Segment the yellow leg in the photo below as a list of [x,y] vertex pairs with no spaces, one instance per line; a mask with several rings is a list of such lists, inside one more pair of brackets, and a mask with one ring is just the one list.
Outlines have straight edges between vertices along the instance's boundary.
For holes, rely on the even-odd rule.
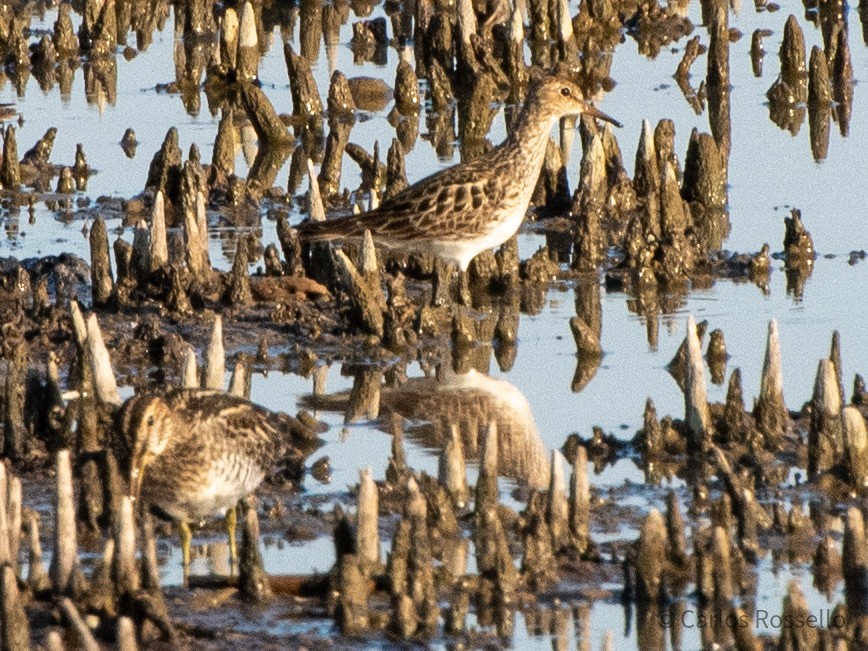
[[182,559],[185,577],[188,572],[191,559],[191,549],[192,534],[188,523],[184,521],[179,521],[179,528],[182,550]]
[[237,507],[228,508],[225,518],[225,524],[228,535],[229,547],[230,565],[234,568],[237,562],[237,547],[236,540],[237,518]]

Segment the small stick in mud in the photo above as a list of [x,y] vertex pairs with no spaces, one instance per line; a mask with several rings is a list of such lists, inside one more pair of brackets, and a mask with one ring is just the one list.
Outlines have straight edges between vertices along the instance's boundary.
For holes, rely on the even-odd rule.
[[134,277],[139,285],[145,285],[148,281],[150,277],[151,266],[150,253],[150,232],[147,224],[144,219],[140,219],[135,225],[133,239],[131,264]]
[[677,494],[673,490],[667,494],[666,503],[667,554],[667,556],[677,567],[686,567],[688,562],[687,553],[687,544],[686,531]]
[[79,41],[75,33],[71,17],[71,5],[65,5],[61,4],[58,8],[57,18],[54,24],[54,30],[52,36],[52,40],[57,53],[63,57],[79,57]]
[[412,116],[419,111],[420,105],[418,86],[418,80],[412,66],[405,61],[401,61],[398,65],[396,72],[395,88],[394,92],[395,106],[402,115],[408,116]]
[[601,356],[603,351],[599,337],[589,325],[580,316],[575,316],[570,319],[569,324],[577,349],[579,356],[586,358],[592,358]]
[[0,501],[6,500],[5,516],[8,524],[8,561],[17,575],[20,569],[19,556],[22,532],[22,501],[23,497],[21,480],[11,473],[7,473],[6,482],[7,483],[5,497],[0,492]]
[[185,249],[185,262],[194,279],[199,282],[206,282],[211,274],[210,260],[208,252],[207,231],[207,223],[204,194],[197,192],[193,201],[184,201],[184,208],[183,226]]
[[[0,439],[0,455],[14,461],[23,460],[27,455],[30,444],[29,440],[30,436],[26,418],[26,390],[28,371],[29,344],[22,327],[4,323],[3,328],[4,345],[6,361],[5,376],[0,393],[0,421],[3,427],[3,433]],[[19,270],[19,278],[28,279],[26,272]],[[0,497],[6,494],[0,492]]]
[[255,11],[253,5],[249,2],[245,2],[241,10],[238,34],[238,48],[235,68],[238,81],[251,81],[257,78],[258,71],[259,53]]
[[524,525],[522,529],[522,551],[521,574],[528,587],[536,593],[552,586],[557,579],[557,563],[553,546],[553,532],[547,524],[545,515],[542,494],[533,493],[523,514]]
[[715,602],[719,604],[728,604],[733,597],[733,580],[731,566],[731,559],[729,533],[722,527],[716,526],[713,531],[711,545],[711,551],[714,567],[713,577]]
[[231,269],[229,280],[230,285],[224,298],[230,305],[237,307],[244,307],[250,305],[253,300],[250,285],[250,280],[248,268],[247,251],[247,243],[245,235],[238,238],[232,269]]
[[864,617],[868,612],[868,569],[868,554],[866,554],[866,540],[864,520],[861,512],[856,507],[850,507],[847,511],[842,549],[842,567],[845,586],[846,603],[851,617]]
[[133,249],[131,244],[124,240],[119,236],[115,241],[113,245],[117,282],[118,285],[122,285],[135,282],[132,264]]
[[238,52],[239,30],[239,20],[237,10],[233,7],[227,7],[224,12],[220,27],[220,59],[222,63],[233,70],[236,66]]
[[654,135],[648,120],[643,120],[640,138],[636,153],[633,180],[634,188],[638,197],[649,197],[660,189],[660,177],[654,140]]
[[339,193],[342,170],[342,164],[344,153],[348,144],[352,125],[349,121],[333,118],[329,120],[330,127],[326,142],[325,149],[318,179],[320,190],[325,197],[333,197]]
[[754,414],[759,430],[774,443],[771,447],[776,448],[779,440],[788,424],[789,417],[784,400],[780,342],[776,320],[770,320],[768,327],[768,337],[761,379],[760,393],[755,405]]
[[[211,165],[212,169],[212,184],[217,172],[227,176],[235,173],[236,130],[234,123],[234,112],[232,108],[224,108],[218,126],[213,149]],[[226,13],[228,13],[233,10],[227,8]]]
[[72,172],[69,167],[64,166],[61,170],[56,187],[56,194],[72,194],[76,190]]
[[18,190],[21,180],[15,127],[11,125],[6,127],[3,144],[3,155],[0,161],[0,186],[9,190]]
[[827,534],[818,544],[813,557],[812,571],[815,584],[818,590],[827,595],[832,594],[842,577],[842,558],[838,548],[838,543]]
[[779,55],[781,65],[780,80],[786,83],[793,95],[793,101],[797,103],[807,101],[806,51],[804,33],[795,16],[791,14],[786,21]]
[[138,143],[135,131],[131,128],[127,128],[124,133],[120,142],[120,145],[126,156],[131,159],[135,157]]
[[29,546],[28,555],[28,572],[26,583],[29,589],[35,594],[49,588],[51,584],[43,566],[41,542],[39,536],[39,515],[35,512],[30,512],[27,521],[27,533]]
[[373,479],[372,470],[368,467],[360,471],[360,483],[357,501],[358,505],[356,536],[356,545],[360,559],[366,564],[375,567],[381,563],[380,548],[380,541],[378,529],[379,508],[378,503],[378,489]]
[[569,505],[566,493],[566,485],[563,466],[564,460],[563,456],[558,450],[553,450],[551,454],[551,460],[550,481],[547,493],[545,516],[546,523],[551,532],[552,544],[555,551],[559,551],[567,547],[570,533],[569,526]]
[[0,646],[11,651],[26,651],[31,648],[30,629],[22,598],[19,590],[15,571],[9,564],[0,565]]
[[557,11],[558,53],[561,60],[570,64],[577,64],[579,61],[579,53],[573,30],[572,18],[567,0],[559,0],[556,7]]
[[140,584],[138,566],[136,560],[136,529],[133,503],[128,495],[121,496],[120,505],[113,524],[113,538],[115,542],[115,551],[113,555],[111,572],[116,594],[121,595],[125,594],[130,595],[138,590]]
[[712,382],[716,384],[722,384],[725,376],[726,364],[728,356],[723,331],[719,329],[715,329],[710,333],[708,345],[705,358],[708,363],[712,378]]
[[358,270],[372,295],[373,299],[378,301],[380,311],[386,311],[386,300],[382,293],[381,286],[380,264],[371,231],[366,229],[363,236],[362,245],[358,259]]
[[569,505],[569,526],[574,545],[580,554],[585,554],[591,544],[589,529],[590,525],[590,482],[587,472],[587,452],[585,446],[579,445],[576,449],[576,454],[573,462],[570,486]]
[[310,220],[315,222],[326,221],[326,214],[318,181],[313,162],[309,157],[307,160],[307,168],[309,181],[308,206]]
[[866,423],[859,410],[853,406],[846,406],[843,411],[843,442],[845,454],[845,464],[850,484],[860,490],[868,486],[868,431],[866,431]]
[[387,154],[386,177],[386,187],[383,198],[386,199],[397,194],[408,186],[406,171],[405,157],[403,147],[398,140],[393,138],[393,139]]
[[241,358],[236,361],[227,392],[232,395],[248,399],[250,398],[250,386],[251,378],[248,372],[246,363],[242,354]]
[[382,378],[382,372],[379,368],[371,367],[364,367],[356,373],[351,391],[345,416],[345,423],[351,423],[363,419],[375,419],[379,415]]
[[66,651],[66,647],[60,634],[57,630],[50,630],[46,636],[46,648],[50,651]]
[[29,165],[42,166],[49,164],[51,153],[57,132],[56,127],[51,127],[45,133],[24,155],[21,162]]
[[178,132],[176,127],[171,127],[167,132],[161,147],[154,155],[151,161],[145,187],[164,192],[165,196],[174,201],[178,199],[178,193],[180,181],[182,154],[180,149]]
[[288,42],[284,46],[284,55],[289,78],[291,95],[293,102],[293,114],[310,118],[319,117],[323,111],[323,106],[320,94],[313,75],[310,64],[304,57],[296,55]]
[[181,371],[180,375],[181,379],[181,387],[190,389],[200,387],[196,353],[192,346],[187,344],[183,359]]
[[605,154],[599,134],[595,134],[586,150],[581,162],[578,196],[579,200],[575,210],[577,217],[577,223],[574,247],[574,267],[585,270],[595,269],[605,254],[605,240],[602,228],[602,222],[605,216],[605,208],[608,189],[605,165]]
[[[835,109],[841,135],[847,137],[849,133],[849,129],[852,107],[854,82],[852,62],[848,39],[848,31],[844,28],[837,30],[835,54],[832,64],[833,82],[833,98],[836,104]],[[863,1],[860,11],[862,18],[863,34],[868,26],[868,13]]]
[[169,616],[160,584],[156,540],[153,528],[153,518],[150,513],[144,513],[141,519],[141,529],[142,535],[140,573],[142,590],[139,594],[139,604],[142,608],[146,617],[158,628],[163,639],[172,641],[176,636],[176,632]]
[[682,184],[682,196],[689,202],[695,202],[706,208],[723,208],[727,202],[726,187],[726,173],[718,146],[713,137],[709,134],[694,130],[691,135],[685,160]]
[[832,362],[834,366],[842,404],[846,403],[842,371],[841,344],[841,336],[839,331],[835,330],[832,335],[829,358]]
[[690,435],[689,444],[696,450],[702,450],[711,437],[711,419],[707,399],[704,366],[695,320],[691,315],[687,323],[687,355],[685,371],[685,388],[684,392],[685,406],[685,419]]
[[133,621],[128,617],[119,617],[117,621],[116,634],[119,651],[137,651],[138,647]]
[[349,636],[361,635],[369,628],[368,611],[368,579],[364,568],[365,562],[358,554],[343,554],[339,559],[338,576],[340,594],[336,617],[342,633]]
[[92,225],[89,236],[91,259],[92,300],[95,306],[102,306],[107,304],[111,297],[113,289],[113,280],[111,270],[107,229],[103,219],[99,216]]
[[88,350],[94,385],[97,397],[102,403],[116,406],[120,405],[122,401],[118,392],[117,386],[108,351],[103,341],[96,315],[92,312],[88,317],[86,322]]
[[449,436],[444,444],[443,449],[439,458],[438,475],[439,482],[447,491],[456,507],[463,508],[469,499],[469,492],[466,474],[466,468],[460,430],[456,423],[451,423]]
[[352,120],[356,107],[347,78],[340,70],[335,70],[331,77],[327,102],[328,112],[330,117],[340,117]]
[[406,460],[403,444],[403,418],[398,413],[392,413],[390,417],[389,430],[392,437],[391,452],[386,472],[386,478],[388,483],[392,485],[399,485],[404,483],[405,478],[409,471]]
[[289,226],[288,222],[285,215],[280,215],[277,222],[277,234],[284,257],[285,261],[284,267],[288,276],[304,276],[304,268],[302,260],[302,248],[301,243],[295,230]]
[[0,566],[12,563],[11,548],[11,538],[10,523],[7,511],[8,506],[7,501],[8,481],[8,477],[5,463],[0,462]]
[[834,365],[828,358],[819,361],[811,405],[811,415],[808,440],[808,477],[814,479],[840,462],[844,451],[841,411],[841,397]]
[[384,330],[383,310],[384,302],[379,286],[375,291],[370,288],[352,262],[341,249],[334,252],[335,265],[344,281],[359,324],[363,330],[377,337],[382,337]]
[[810,607],[798,581],[794,579],[788,585],[787,594],[784,598],[781,616],[781,621],[786,623],[781,628],[779,643],[779,649],[813,649],[820,648],[820,642],[819,633],[816,626],[797,625],[798,622],[808,622],[813,615]]
[[63,597],[58,601],[58,605],[77,643],[77,647],[85,651],[100,651],[100,647],[83,618],[82,618],[73,602],[68,597]]
[[256,510],[251,498],[247,498],[249,500],[242,503],[243,516],[242,537],[239,560],[239,578],[238,582],[240,595],[244,598],[258,602],[268,598],[271,594],[270,584],[264,570],[262,558],[259,548],[259,525]]
[[657,509],[652,508],[642,524],[639,540],[635,544],[636,592],[636,601],[641,604],[650,604],[655,603],[661,595],[663,588],[662,580],[666,555],[666,529],[663,517]]
[[498,478],[498,430],[496,420],[491,420],[488,425],[482,441],[480,458],[479,473],[476,488],[475,510],[478,518],[486,510],[495,506],[498,502],[499,497]]
[[[660,196],[660,207],[661,227],[664,235],[674,240],[678,246],[684,237],[684,233],[691,224],[691,215],[682,197],[678,182],[675,166],[668,160],[664,160],[663,165],[662,180]],[[683,270],[678,266],[671,265],[663,270],[672,278],[677,280],[683,277],[687,269]]]
[[499,635],[509,637],[511,633],[511,618],[509,611],[514,600],[519,578],[518,572],[514,564],[502,522],[495,507],[486,509],[476,520],[476,528],[474,533],[477,555],[477,566],[484,585],[480,589],[480,596],[484,601],[487,595],[492,598],[487,607],[495,607],[495,622]]
[[149,250],[150,272],[154,272],[167,265],[169,260],[164,201],[164,196],[162,192],[157,192],[155,197],[151,215],[150,235],[149,242]]
[[225,354],[223,341],[222,318],[220,315],[215,315],[209,344],[205,357],[201,386],[206,389],[223,390],[225,374]]
[[53,551],[49,572],[52,583],[52,592],[57,595],[73,595],[77,592],[80,579],[78,564],[78,552],[75,501],[72,478],[72,470],[69,450],[59,450],[56,455],[55,498],[54,518],[55,518]]

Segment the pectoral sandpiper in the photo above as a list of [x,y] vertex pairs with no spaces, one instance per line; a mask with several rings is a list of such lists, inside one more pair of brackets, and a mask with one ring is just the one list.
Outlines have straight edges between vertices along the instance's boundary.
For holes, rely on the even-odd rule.
[[376,242],[388,248],[432,253],[456,264],[464,272],[473,258],[482,251],[500,245],[516,232],[524,218],[541,170],[551,128],[563,116],[586,114],[621,126],[618,122],[586,102],[579,85],[559,77],[545,76],[532,84],[514,130],[502,144],[482,156],[440,171],[419,181],[383,203],[374,211],[323,222],[305,222],[299,225],[300,236],[312,240],[358,239],[369,229]]
[[119,455],[122,466],[129,472],[130,495],[148,508],[153,508],[179,522],[185,575],[189,565],[191,535],[189,524],[217,514],[225,515],[230,544],[230,557],[235,559],[235,509],[238,502],[256,489],[277,463],[286,460],[300,462],[316,445],[315,434],[295,419],[285,414],[272,412],[245,399],[218,391],[177,389],[161,395],[135,395],[124,404],[118,415]]

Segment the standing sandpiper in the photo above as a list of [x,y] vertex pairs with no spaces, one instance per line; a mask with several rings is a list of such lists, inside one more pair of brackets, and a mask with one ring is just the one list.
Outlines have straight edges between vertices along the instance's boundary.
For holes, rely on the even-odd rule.
[[304,457],[317,445],[315,434],[289,415],[269,411],[242,398],[218,391],[177,389],[161,395],[137,395],[128,400],[119,412],[117,423],[122,466],[129,472],[131,497],[179,522],[185,575],[189,566],[191,534],[189,524],[217,514],[225,515],[230,545],[230,557],[235,560],[235,511],[237,503],[256,489],[266,475],[271,473],[277,463],[286,460],[302,465]]
[[524,218],[541,170],[552,125],[564,116],[586,114],[621,126],[618,122],[586,102],[578,85],[561,77],[545,76],[533,83],[514,130],[502,144],[482,156],[440,171],[423,179],[382,203],[377,210],[324,222],[304,222],[298,226],[301,236],[310,240],[325,240],[361,238],[368,229],[376,242],[388,248],[432,253],[445,260],[455,262],[463,273],[473,258],[482,251],[498,246],[515,234]]

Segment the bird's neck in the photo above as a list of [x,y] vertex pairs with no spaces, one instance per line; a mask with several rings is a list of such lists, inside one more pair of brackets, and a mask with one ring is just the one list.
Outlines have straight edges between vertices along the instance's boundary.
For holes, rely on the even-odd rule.
[[534,184],[543,162],[551,130],[558,118],[545,112],[533,102],[528,101],[523,108],[519,115],[514,129],[502,146],[509,156],[514,159],[514,165],[520,169],[522,173],[532,176]]

